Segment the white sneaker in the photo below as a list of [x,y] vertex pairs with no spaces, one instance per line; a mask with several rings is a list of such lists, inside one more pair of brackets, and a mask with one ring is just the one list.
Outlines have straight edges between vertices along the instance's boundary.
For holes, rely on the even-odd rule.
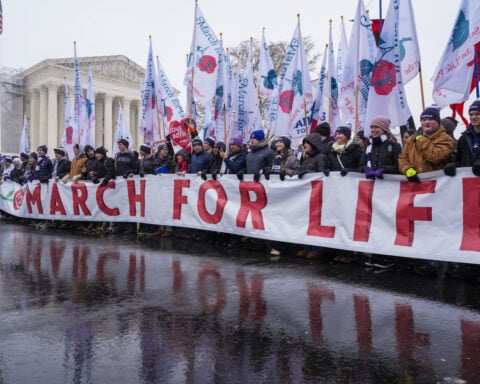
[[270,252],[271,255],[274,256],[280,256],[281,254],[282,253],[278,250],[273,248],[272,249]]

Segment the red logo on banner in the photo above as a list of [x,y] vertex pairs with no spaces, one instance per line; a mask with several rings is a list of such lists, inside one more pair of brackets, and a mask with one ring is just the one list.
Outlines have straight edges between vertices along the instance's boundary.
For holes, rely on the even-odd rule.
[[21,207],[22,203],[24,199],[24,194],[23,189],[19,189],[14,195],[13,204],[14,209],[18,211]]

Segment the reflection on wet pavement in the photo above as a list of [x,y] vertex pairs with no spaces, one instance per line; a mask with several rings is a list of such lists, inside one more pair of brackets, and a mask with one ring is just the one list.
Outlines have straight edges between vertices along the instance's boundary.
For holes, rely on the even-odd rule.
[[220,250],[191,246],[191,252],[180,251],[172,239],[157,239],[153,245],[120,238],[94,238],[34,232],[25,227],[3,223],[0,236],[0,383],[284,383],[437,383],[448,377],[460,378],[470,383],[480,382],[480,319],[477,287],[461,281],[452,282],[398,274],[369,275],[359,268],[286,259],[274,264],[259,253],[222,255]]

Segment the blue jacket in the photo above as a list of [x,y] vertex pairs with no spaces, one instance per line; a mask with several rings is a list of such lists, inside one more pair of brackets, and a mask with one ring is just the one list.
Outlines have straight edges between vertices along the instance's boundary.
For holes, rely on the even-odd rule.
[[193,152],[191,158],[191,160],[188,173],[192,173],[205,172],[209,166],[212,160],[212,157],[211,153],[202,150],[201,152],[197,153]]

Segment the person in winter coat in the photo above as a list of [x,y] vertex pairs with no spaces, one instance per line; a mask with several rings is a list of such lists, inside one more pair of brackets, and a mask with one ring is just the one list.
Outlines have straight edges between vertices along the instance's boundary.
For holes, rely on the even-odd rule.
[[378,116],[373,118],[370,124],[371,140],[370,144],[365,149],[363,155],[362,164],[364,168],[365,175],[367,179],[383,179],[383,174],[398,174],[398,160],[401,150],[401,146],[397,143],[390,130],[390,120],[385,116]]
[[93,171],[94,175],[92,178],[92,183],[96,184],[100,183],[101,186],[106,186],[110,180],[115,179],[115,164],[113,159],[107,156],[107,150],[102,146],[95,150],[95,156],[97,160],[96,169]]
[[299,161],[291,149],[291,139],[286,136],[280,136],[275,140],[276,151],[275,156],[273,160],[271,169],[270,174],[279,174],[282,181],[285,179],[285,176],[293,176],[298,174],[300,169],[300,163]]
[[156,172],[163,173],[173,173],[175,165],[173,159],[173,155],[170,155],[170,150],[167,142],[163,142],[158,145],[157,149],[157,153],[155,154],[156,162],[158,165]]
[[229,141],[229,152],[219,150],[220,155],[224,161],[225,169],[224,173],[229,174],[233,174],[242,175],[241,178],[245,172],[246,166],[246,153],[244,150],[243,139],[239,136],[233,136]]
[[151,148],[148,144],[144,144],[140,146],[140,152],[141,158],[139,170],[139,175],[142,177],[148,174],[155,175],[155,171],[159,166],[156,158],[151,153]]
[[12,159],[8,157],[7,157],[3,160],[2,161],[3,169],[1,178],[0,183],[4,181],[6,181],[10,179],[10,175],[11,173],[14,169],[14,167],[12,163]]
[[212,160],[212,154],[204,150],[202,140],[197,137],[192,140],[192,154],[190,163],[188,173],[191,173],[199,175],[205,174]]
[[329,145],[336,140],[331,136],[331,128],[328,122],[322,122],[314,128],[313,132],[319,133],[321,137],[322,140],[320,145],[318,149],[320,152],[325,153],[329,150]]
[[184,176],[187,173],[189,164],[188,162],[189,158],[189,154],[187,150],[185,149],[181,149],[176,153],[175,158],[175,165],[174,172],[178,175]]
[[22,160],[20,158],[16,157],[17,158],[13,158],[12,163],[14,168],[10,173],[9,177],[11,181],[21,184],[20,179],[23,175],[23,172],[21,168],[22,164]]
[[71,163],[66,157],[66,151],[62,148],[54,148],[55,160],[54,169],[53,173],[56,182],[57,182],[64,177],[69,175],[71,167]]
[[71,162],[71,166],[70,171],[68,176],[64,176],[62,180],[65,184],[70,179],[76,182],[81,178],[82,168],[87,158],[84,151],[83,147],[79,144],[74,144],[73,149],[74,154],[74,158]]
[[452,157],[454,148],[454,141],[445,131],[445,129],[440,127],[440,117],[439,110],[430,106],[424,110],[420,116],[422,133],[415,136],[411,136],[407,141],[399,157],[399,169],[401,173],[405,175],[408,181],[416,182],[420,181],[417,174],[439,170],[443,170]]
[[444,169],[445,174],[451,176],[455,176],[456,172],[456,167],[472,167],[472,171],[476,176],[480,176],[480,99],[473,102],[468,111],[469,115],[470,123],[466,130],[462,134],[458,140],[454,162],[447,164]]
[[[221,155],[221,152],[226,153],[226,145],[223,141],[219,141],[214,144],[212,151],[212,160],[207,170],[207,174],[212,174],[212,178],[216,178],[216,175],[220,173],[224,173],[226,167],[224,164],[224,160]],[[221,171],[223,166],[223,172]]]
[[299,173],[299,178],[302,178],[305,174],[309,173],[322,172],[325,170],[326,162],[326,155],[322,154],[323,143],[324,141],[319,133],[313,132],[305,137],[303,141],[304,151],[304,155],[301,161]]
[[97,161],[94,147],[90,145],[86,145],[84,148],[85,153],[87,158],[83,165],[82,170],[81,168],[82,174],[81,179],[84,180],[92,180],[94,176],[95,169],[97,168]]
[[128,140],[122,138],[117,141],[118,148],[119,152],[115,156],[115,175],[125,177],[123,178],[132,177],[138,173],[138,162],[135,158],[134,154],[129,149],[129,144]]
[[34,173],[35,172],[36,164],[38,157],[37,153],[33,152],[29,154],[28,163],[25,169],[24,175],[20,178],[21,184],[25,183],[26,182],[32,182]]
[[[270,171],[274,155],[273,151],[269,148],[268,144],[265,139],[265,134],[263,130],[256,130],[251,133],[250,138],[249,152],[247,153],[246,160],[246,173],[251,174],[258,175],[262,173],[268,174]],[[259,176],[255,176],[256,178]]]
[[363,155],[363,152],[358,143],[354,142],[350,128],[345,126],[340,126],[336,129],[335,136],[335,142],[332,143],[326,153],[326,165],[325,170],[327,174],[331,171],[340,171],[341,175],[346,176],[350,172],[361,172],[362,168],[361,163]]
[[33,177],[33,180],[38,180],[42,183],[48,183],[52,176],[53,167],[53,163],[47,155],[48,148],[44,145],[40,145],[37,149],[38,160],[37,161]]

